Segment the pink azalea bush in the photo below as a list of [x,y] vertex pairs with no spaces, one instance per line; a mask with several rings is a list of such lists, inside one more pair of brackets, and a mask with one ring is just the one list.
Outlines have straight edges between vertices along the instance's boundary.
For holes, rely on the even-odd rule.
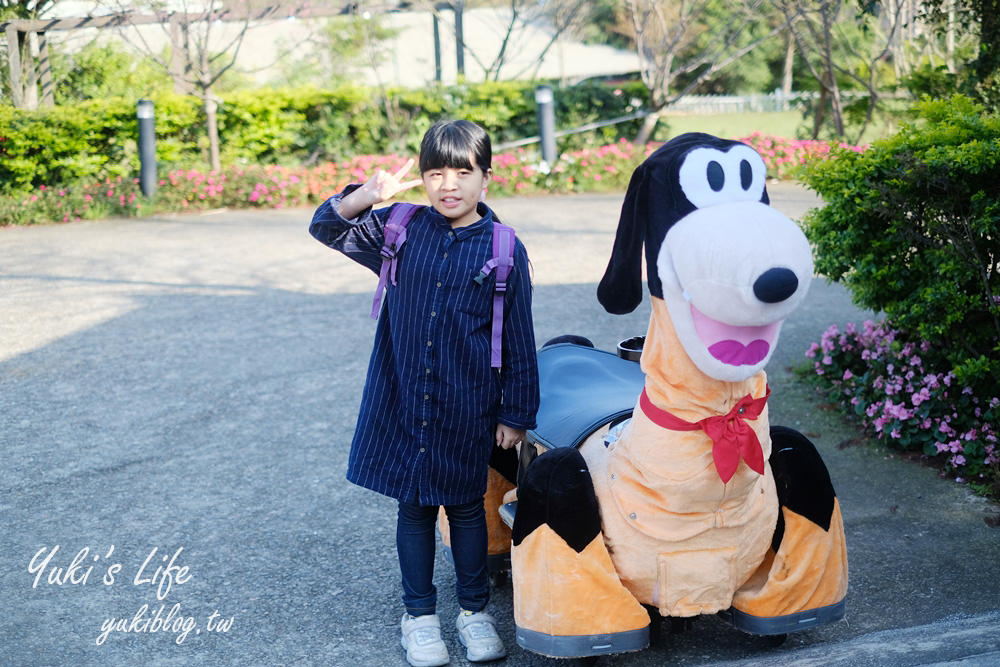
[[930,344],[925,341],[912,341],[885,322],[866,321],[860,329],[848,323],[842,333],[834,324],[805,353],[812,361],[811,374],[817,385],[832,400],[847,408],[877,440],[897,449],[920,453],[939,462],[960,481],[969,481],[983,486],[988,491],[992,485],[1000,484],[1000,448],[997,441],[1000,436],[1000,398],[993,393],[983,394],[961,384],[950,369],[942,369]]
[[[154,199],[142,197],[138,179],[117,178],[75,187],[40,186],[36,191],[21,195],[0,197],[0,225],[60,222],[111,217],[130,217],[166,212],[183,212],[223,208],[277,208],[314,206],[350,183],[364,180],[376,169],[396,170],[405,163],[409,156],[393,155],[359,155],[343,161],[310,166],[233,166],[216,173],[192,169],[174,170],[161,174]],[[624,191],[634,169],[660,145],[637,146],[623,139],[611,144],[565,152],[553,166],[542,163],[537,151],[521,148],[493,155],[494,177],[489,187],[489,197],[499,197],[538,194]],[[739,140],[754,147],[764,159],[772,178],[790,178],[798,167],[813,159],[826,159],[831,144],[779,138],[756,133]],[[409,196],[420,198],[419,188]]]
[[812,140],[789,139],[755,132],[738,140],[753,147],[762,157],[768,169],[769,176],[780,179],[794,178],[799,168],[812,161],[826,159],[834,146],[862,153],[868,146],[854,146],[842,143]]

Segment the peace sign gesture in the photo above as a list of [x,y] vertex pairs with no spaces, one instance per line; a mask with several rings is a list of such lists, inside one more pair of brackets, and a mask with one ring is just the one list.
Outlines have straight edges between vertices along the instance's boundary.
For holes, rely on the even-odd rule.
[[347,219],[352,219],[366,209],[392,198],[401,192],[422,184],[422,179],[402,180],[411,169],[415,161],[411,158],[397,171],[391,172],[381,169],[376,170],[366,183],[352,192],[341,200],[338,210],[341,216]]
[[402,180],[414,165],[414,161],[411,157],[398,171],[392,173],[379,168],[360,189],[366,191],[370,198],[370,205],[374,205],[390,199],[399,193],[422,184],[422,179],[415,179],[406,181]]

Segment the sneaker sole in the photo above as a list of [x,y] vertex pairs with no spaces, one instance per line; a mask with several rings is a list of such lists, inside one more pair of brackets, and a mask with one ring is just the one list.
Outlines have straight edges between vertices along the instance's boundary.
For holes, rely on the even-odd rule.
[[424,661],[414,659],[410,656],[407,643],[405,638],[401,637],[401,645],[403,649],[407,651],[406,659],[412,667],[441,667],[450,663],[450,657],[446,657],[441,659],[424,660]]
[[488,653],[476,656],[472,654],[465,641],[460,634],[459,639],[463,646],[467,648],[467,660],[471,662],[483,662],[497,660],[501,659],[507,656],[506,650],[502,649],[498,652]]

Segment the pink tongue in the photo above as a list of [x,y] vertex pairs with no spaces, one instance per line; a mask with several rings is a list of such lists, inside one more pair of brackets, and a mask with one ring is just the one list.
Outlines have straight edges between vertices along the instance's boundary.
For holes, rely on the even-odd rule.
[[766,341],[758,339],[746,345],[734,340],[723,340],[712,345],[707,349],[713,357],[724,363],[732,365],[755,365],[765,358],[769,350],[769,345]]
[[761,362],[767,355],[770,349],[770,341],[774,340],[780,322],[757,326],[731,326],[712,319],[701,312],[692,304],[690,308],[695,329],[697,334],[711,355],[721,362],[732,365],[754,365]]

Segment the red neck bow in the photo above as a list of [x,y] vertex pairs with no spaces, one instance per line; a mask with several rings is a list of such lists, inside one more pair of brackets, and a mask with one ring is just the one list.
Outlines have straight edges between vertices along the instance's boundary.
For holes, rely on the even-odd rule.
[[651,402],[644,388],[640,396],[640,407],[649,419],[659,426],[671,430],[684,431],[703,430],[713,441],[713,458],[718,473],[723,483],[728,483],[737,470],[741,457],[747,464],[750,469],[760,474],[764,474],[764,462],[762,449],[757,435],[745,420],[758,418],[763,410],[771,389],[767,387],[765,395],[755,399],[749,394],[738,401],[727,415],[708,417],[693,423],[683,420],[656,406]]

